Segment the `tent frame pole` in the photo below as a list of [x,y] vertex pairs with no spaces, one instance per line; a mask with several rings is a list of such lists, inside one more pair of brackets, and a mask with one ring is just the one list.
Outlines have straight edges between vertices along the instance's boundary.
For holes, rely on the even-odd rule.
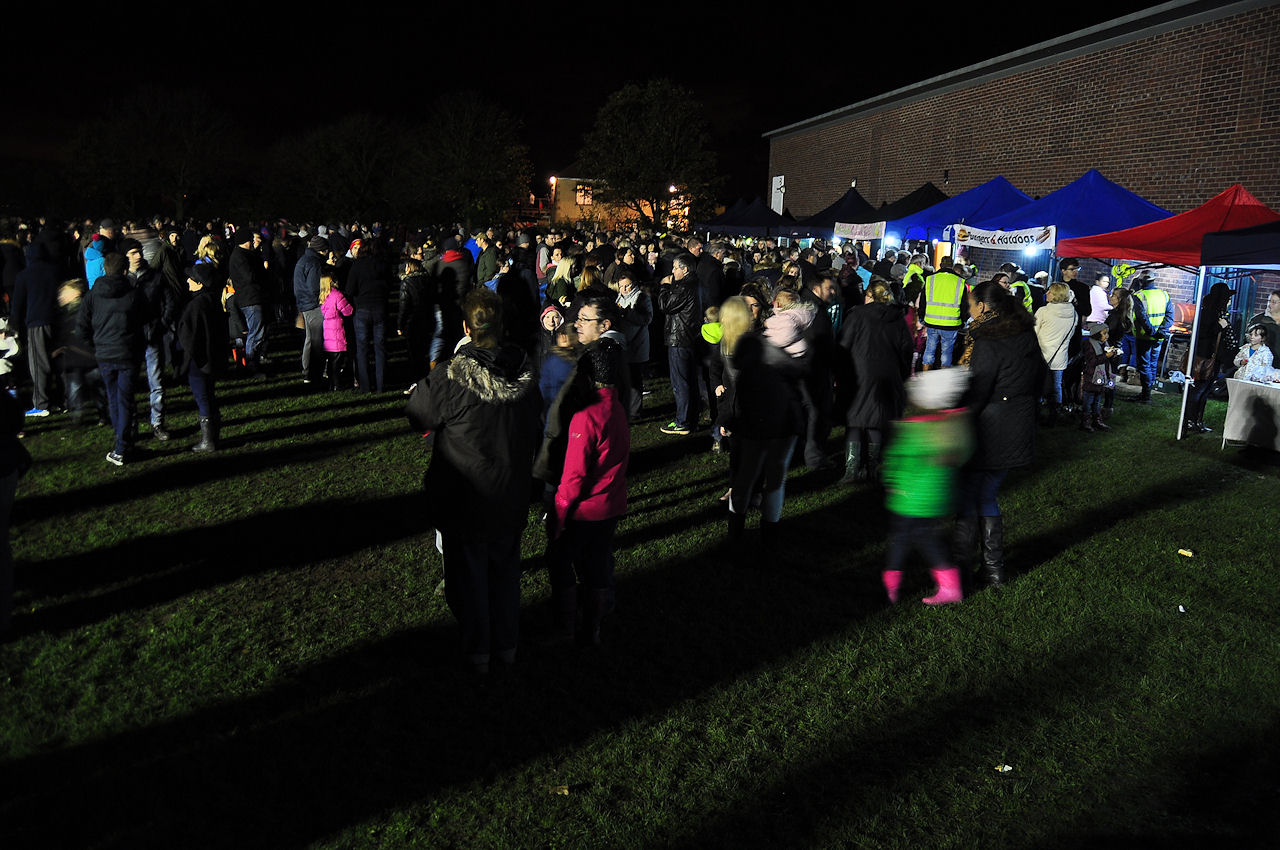
[[1194,360],[1195,350],[1201,318],[1201,304],[1206,273],[1206,266],[1200,266],[1193,302],[1196,308],[1189,343],[1187,358],[1187,373],[1184,378],[1182,403],[1178,421],[1176,440],[1181,440],[1184,435],[1186,416],[1190,390],[1194,383],[1194,379],[1191,374],[1194,370]]

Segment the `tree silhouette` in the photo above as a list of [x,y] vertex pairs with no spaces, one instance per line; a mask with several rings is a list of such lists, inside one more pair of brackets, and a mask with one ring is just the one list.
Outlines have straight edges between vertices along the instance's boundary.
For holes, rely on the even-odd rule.
[[497,222],[518,201],[527,196],[532,171],[526,146],[519,141],[520,124],[503,110],[476,94],[456,93],[443,96],[430,110],[424,127],[415,134],[412,156],[413,175],[407,182],[412,188],[413,200],[441,218],[450,217],[463,220],[469,230],[473,222]]
[[180,219],[186,215],[188,199],[213,188],[219,181],[236,146],[231,120],[203,94],[189,90],[146,87],[126,96],[105,102],[99,114],[82,124],[70,143],[71,171],[86,196],[126,216],[155,211],[159,205]]
[[700,106],[690,92],[664,79],[649,81],[643,87],[632,83],[613,93],[600,110],[593,129],[586,135],[580,157],[583,175],[604,181],[593,188],[601,201],[629,208],[651,226],[660,227],[668,219],[673,193],[697,204],[706,203],[716,181],[714,156],[708,149],[707,125]]

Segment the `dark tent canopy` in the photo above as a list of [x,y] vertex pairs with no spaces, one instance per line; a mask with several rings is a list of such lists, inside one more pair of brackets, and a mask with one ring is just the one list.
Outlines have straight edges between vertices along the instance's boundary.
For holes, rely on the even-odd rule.
[[1262,268],[1280,270],[1280,219],[1255,226],[1217,233],[1206,234],[1203,239],[1200,264],[1207,267]]
[[942,192],[932,182],[928,182],[905,196],[876,210],[873,217],[864,221],[890,221],[914,214],[947,200],[949,196]]
[[855,188],[850,188],[837,201],[815,214],[798,222],[802,226],[811,230],[828,232],[833,230],[836,222],[856,222],[878,220],[876,211],[860,194]]
[[766,205],[762,198],[757,197],[730,221],[727,213],[720,221],[709,228],[714,231],[734,235],[760,237],[776,235],[791,235],[796,226],[794,221],[775,212]]

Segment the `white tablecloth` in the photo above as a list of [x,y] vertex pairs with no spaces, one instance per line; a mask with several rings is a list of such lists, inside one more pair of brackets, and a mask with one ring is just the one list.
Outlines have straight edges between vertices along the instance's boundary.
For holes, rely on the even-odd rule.
[[1228,443],[1246,443],[1280,451],[1280,385],[1227,379],[1229,395],[1227,415],[1223,430],[1223,448]]

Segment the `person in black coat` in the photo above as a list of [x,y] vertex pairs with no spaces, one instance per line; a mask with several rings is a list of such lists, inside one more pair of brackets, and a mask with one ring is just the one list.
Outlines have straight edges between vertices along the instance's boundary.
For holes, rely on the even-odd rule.
[[253,248],[254,234],[250,226],[236,231],[234,237],[238,242],[229,259],[228,270],[230,281],[235,291],[237,306],[243,315],[247,329],[245,352],[246,361],[251,372],[257,374],[260,362],[265,352],[266,329],[270,314],[268,310],[270,300],[266,282],[266,274],[261,253]]
[[904,381],[910,376],[914,344],[906,323],[905,308],[895,302],[888,286],[878,280],[868,288],[863,305],[851,308],[844,318],[838,338],[841,353],[839,369],[840,406],[844,407],[846,429],[845,474],[840,483],[849,484],[857,480],[875,477],[887,427],[894,420],[901,418],[906,401]]
[[356,240],[350,249],[355,254],[344,293],[354,306],[354,325],[357,373],[361,389],[368,393],[383,392],[386,357],[385,350],[385,329],[389,310],[390,288],[390,271],[384,261],[380,246],[373,240]]
[[410,380],[415,383],[430,371],[430,350],[432,339],[437,330],[436,317],[439,311],[435,279],[422,268],[422,264],[416,259],[405,260],[404,272],[401,279],[398,305],[397,334],[405,339],[409,352]]
[[32,395],[32,408],[26,412],[27,416],[47,416],[56,390],[52,358],[52,352],[57,321],[57,293],[61,284],[60,267],[52,251],[52,245],[43,232],[34,246],[32,262],[16,276],[12,304],[12,316],[16,332],[25,336],[27,360],[33,384]]
[[192,294],[178,322],[177,333],[183,359],[178,372],[186,375],[199,413],[200,440],[191,450],[200,453],[215,451],[219,413],[215,393],[215,380],[225,367],[230,344],[227,324],[220,301],[220,288],[218,276],[210,264],[202,264],[187,270],[188,287]]
[[514,661],[518,637],[521,534],[527,523],[534,454],[541,439],[541,400],[533,363],[518,346],[503,343],[501,297],[485,287],[470,291],[462,302],[463,327],[469,341],[416,386],[406,410],[416,432],[435,431],[435,442],[425,480],[428,520],[441,535],[446,601],[461,627],[463,649],[476,672],[487,672],[491,654],[508,664]]
[[138,365],[142,362],[145,343],[143,329],[148,317],[145,298],[126,276],[127,261],[123,255],[113,252],[104,257],[103,272],[84,300],[77,325],[78,335],[86,344],[93,347],[107,392],[109,413],[115,433],[114,449],[105,458],[110,464],[121,466],[130,458],[135,434],[133,387]]
[[729,539],[741,539],[745,523],[745,513],[758,487],[761,493],[761,538],[766,546],[774,545],[785,494],[785,483],[790,456],[804,421],[797,386],[803,370],[801,362],[779,349],[759,331],[753,329],[756,320],[745,298],[737,296],[727,299],[721,307],[723,369],[718,380],[723,388],[717,424],[721,436],[733,439],[733,459],[729,497]]
[[962,472],[960,505],[953,547],[957,565],[967,565],[976,546],[980,527],[984,575],[989,585],[999,587],[1004,581],[1003,520],[997,498],[1001,486],[1010,469],[1030,465],[1034,456],[1036,401],[1047,370],[1034,330],[1034,320],[1000,284],[989,280],[975,287],[968,298],[972,320],[969,331],[970,344],[960,364],[971,368],[971,382],[967,402],[976,428],[975,453]]

